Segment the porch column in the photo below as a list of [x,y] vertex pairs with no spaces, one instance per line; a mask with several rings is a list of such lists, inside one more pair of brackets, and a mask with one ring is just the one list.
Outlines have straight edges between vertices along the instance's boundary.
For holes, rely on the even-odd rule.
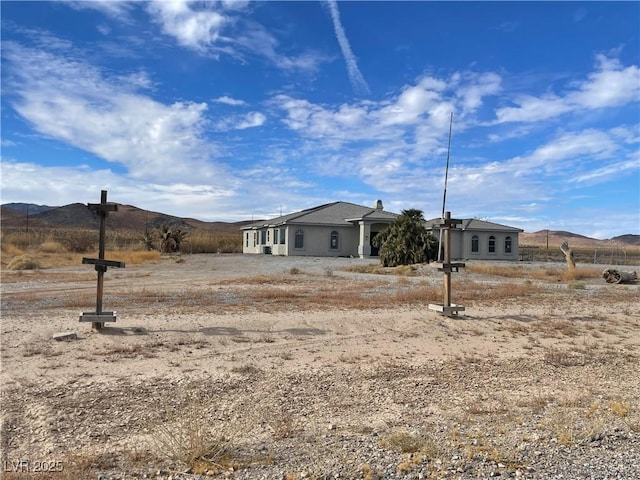
[[360,258],[365,258],[370,256],[371,254],[370,235],[371,225],[364,221],[360,221],[359,224],[360,227],[359,232],[359,238],[358,253]]

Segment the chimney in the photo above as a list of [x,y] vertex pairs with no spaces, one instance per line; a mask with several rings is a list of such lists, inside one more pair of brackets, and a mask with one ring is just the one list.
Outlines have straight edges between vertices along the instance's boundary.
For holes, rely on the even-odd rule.
[[383,210],[383,205],[382,200],[378,199],[375,206],[376,210]]

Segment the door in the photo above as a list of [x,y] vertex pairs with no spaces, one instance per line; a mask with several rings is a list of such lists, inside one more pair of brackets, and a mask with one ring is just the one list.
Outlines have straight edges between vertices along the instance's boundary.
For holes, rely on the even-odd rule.
[[371,232],[370,242],[371,244],[371,251],[370,255],[375,257],[379,256],[379,248],[373,246],[373,239],[377,236],[379,232]]

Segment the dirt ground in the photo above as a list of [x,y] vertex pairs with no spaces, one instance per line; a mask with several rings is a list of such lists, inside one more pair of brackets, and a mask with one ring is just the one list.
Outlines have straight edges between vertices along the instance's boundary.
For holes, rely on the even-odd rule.
[[[81,313],[95,308],[96,274],[90,265],[2,273],[1,369],[3,470],[6,478],[73,478],[79,472],[107,472],[115,478],[148,478],[178,471],[213,475],[240,472],[250,478],[304,478],[345,469],[345,478],[387,478],[383,471],[416,473],[413,478],[445,478],[447,472],[468,471],[469,462],[493,460],[499,472],[542,472],[536,451],[557,446],[575,450],[613,436],[636,442],[640,426],[640,385],[637,378],[640,349],[640,286],[607,284],[600,277],[568,282],[540,279],[528,273],[563,265],[513,264],[523,275],[509,278],[462,270],[453,274],[453,301],[466,307],[457,318],[442,317],[427,306],[441,301],[442,274],[430,266],[419,266],[412,276],[359,273],[344,270],[372,260],[234,255],[190,255],[162,258],[159,262],[110,270],[105,274],[104,309],[117,311],[117,321],[98,331],[78,321]],[[164,437],[165,429],[196,438],[202,428],[219,436],[225,453],[189,456]],[[59,332],[74,332],[77,338],[63,342],[52,339]],[[35,477],[35,464],[52,471]]]

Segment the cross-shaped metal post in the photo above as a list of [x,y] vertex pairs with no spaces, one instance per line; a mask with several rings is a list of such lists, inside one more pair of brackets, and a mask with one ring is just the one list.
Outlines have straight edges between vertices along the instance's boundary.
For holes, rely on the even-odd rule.
[[91,322],[94,329],[99,330],[104,326],[104,322],[116,322],[116,314],[112,311],[106,312],[102,310],[103,304],[103,292],[104,274],[109,267],[125,268],[125,262],[112,261],[104,259],[105,249],[105,238],[106,218],[109,212],[118,210],[118,204],[107,201],[107,190],[101,190],[101,202],[98,204],[88,204],[89,209],[96,212],[100,217],[99,246],[99,252],[98,259],[85,258],[81,259],[83,264],[93,264],[97,273],[97,287],[96,308],[96,312],[84,312],[80,317],[80,322]]

